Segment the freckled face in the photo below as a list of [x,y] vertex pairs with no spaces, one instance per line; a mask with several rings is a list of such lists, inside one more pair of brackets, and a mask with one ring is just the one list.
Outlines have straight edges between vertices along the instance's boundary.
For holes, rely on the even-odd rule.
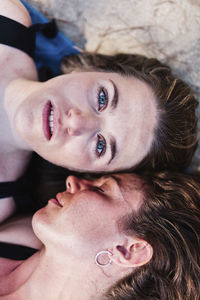
[[121,234],[120,220],[125,216],[133,211],[137,211],[143,202],[143,195],[141,189],[142,188],[140,179],[136,175],[130,174],[120,174],[122,175],[106,176],[94,181],[90,181],[79,179],[73,176],[69,176],[67,180],[67,191],[57,194],[57,199],[61,205],[60,207],[55,200],[50,200],[47,206],[38,211],[33,218],[33,228],[36,234],[46,246],[64,250],[68,249],[74,255],[80,256],[80,248],[81,250],[81,255],[89,256],[90,251],[93,252],[109,247],[113,240]]
[[54,78],[44,83],[39,83],[16,109],[14,120],[16,129],[19,134],[33,150],[46,159],[54,163],[71,169],[87,171],[110,171],[128,168],[137,164],[146,156],[151,146],[154,136],[154,130],[157,125],[157,115],[155,98],[151,89],[147,84],[133,77],[127,78],[115,73],[93,72],[82,72],[64,75]]

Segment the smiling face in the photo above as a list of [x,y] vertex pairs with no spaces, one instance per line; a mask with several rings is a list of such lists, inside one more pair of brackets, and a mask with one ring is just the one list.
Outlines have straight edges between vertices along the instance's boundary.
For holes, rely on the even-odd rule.
[[143,195],[141,189],[141,181],[136,175],[130,174],[124,174],[122,175],[106,176],[94,181],[89,181],[77,178],[73,176],[69,176],[67,180],[67,190],[57,195],[57,199],[52,199],[48,202],[47,206],[39,210],[33,217],[33,228],[36,234],[47,247],[53,247],[59,250],[69,251],[80,258],[80,248],[86,250],[81,252],[81,258],[84,254],[89,257],[93,257],[95,251],[105,249],[113,244],[116,239],[120,240],[120,236],[123,232],[121,219],[132,212],[137,212],[143,201]]
[[[133,77],[128,78],[115,73],[93,72],[83,72],[64,75],[54,78],[44,83],[38,83],[24,99],[19,105],[11,103],[16,106],[14,116],[14,125],[18,133],[29,146],[40,155],[46,159],[54,163],[71,169],[87,171],[110,171],[132,167],[140,162],[147,154],[154,138],[154,130],[157,125],[157,114],[155,98],[151,89],[147,84]],[[28,82],[26,90],[30,89]]]

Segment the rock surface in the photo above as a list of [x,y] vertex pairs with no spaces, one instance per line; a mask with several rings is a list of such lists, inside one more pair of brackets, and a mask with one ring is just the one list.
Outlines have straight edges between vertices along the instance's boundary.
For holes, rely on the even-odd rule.
[[[171,66],[173,70],[177,75],[190,84],[200,101],[200,0],[99,0],[29,0],[27,1],[49,18],[53,18],[57,19],[60,29],[80,47],[84,47],[90,51],[96,51],[104,53],[126,52],[144,54],[150,57],[156,57]],[[200,169],[200,146],[195,155],[192,165],[193,169]],[[200,108],[197,114],[200,115]]]

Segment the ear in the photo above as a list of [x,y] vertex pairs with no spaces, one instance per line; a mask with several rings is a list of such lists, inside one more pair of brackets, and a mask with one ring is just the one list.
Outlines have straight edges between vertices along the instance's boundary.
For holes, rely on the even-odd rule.
[[153,255],[153,249],[151,245],[145,241],[141,239],[131,237],[127,237],[122,244],[118,245],[116,245],[115,249],[110,250],[113,254],[111,258],[114,263],[123,267],[138,267],[143,265],[149,262],[151,259]]

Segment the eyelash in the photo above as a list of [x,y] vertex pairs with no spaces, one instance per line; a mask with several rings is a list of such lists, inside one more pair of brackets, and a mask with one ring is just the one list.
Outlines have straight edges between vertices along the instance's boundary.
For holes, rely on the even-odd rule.
[[94,186],[92,189],[95,191],[97,191],[101,193],[104,193],[104,190],[101,188],[97,186]]
[[[96,109],[100,112],[101,112],[106,109],[107,105],[108,105],[108,101],[109,101],[107,89],[101,86],[98,90],[97,95],[98,108]],[[104,95],[105,99],[106,100],[102,100],[106,102],[105,103],[101,103],[99,102],[103,99],[101,98],[100,100],[100,96],[103,97]]]

